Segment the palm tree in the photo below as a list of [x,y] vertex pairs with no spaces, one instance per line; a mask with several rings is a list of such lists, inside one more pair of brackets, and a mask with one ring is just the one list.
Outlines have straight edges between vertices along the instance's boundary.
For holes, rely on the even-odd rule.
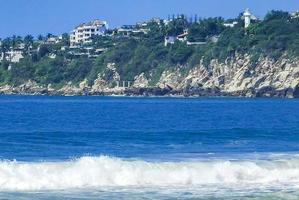
[[53,34],[49,33],[48,33],[46,37],[48,38],[46,39],[48,39],[54,36]]
[[11,39],[11,47],[14,49],[18,48],[19,46],[23,41],[22,42],[22,37],[13,35]]
[[37,35],[39,36],[37,37],[39,41],[44,41],[45,37],[44,36],[40,34],[41,35]]
[[26,52],[24,53],[29,54],[29,52],[33,45],[33,41],[34,37],[32,35],[28,35],[24,37],[24,41],[25,47]]

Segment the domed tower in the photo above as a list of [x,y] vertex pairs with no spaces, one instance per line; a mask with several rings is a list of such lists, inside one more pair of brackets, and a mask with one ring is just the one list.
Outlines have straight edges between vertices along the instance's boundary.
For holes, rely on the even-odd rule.
[[243,15],[245,23],[245,28],[246,28],[250,25],[251,21],[251,14],[249,10],[250,9],[246,9]]
[[253,15],[251,13],[248,8],[247,8],[243,14],[242,20],[243,18],[245,23],[245,28],[248,28],[251,23],[251,20],[257,20],[257,18]]

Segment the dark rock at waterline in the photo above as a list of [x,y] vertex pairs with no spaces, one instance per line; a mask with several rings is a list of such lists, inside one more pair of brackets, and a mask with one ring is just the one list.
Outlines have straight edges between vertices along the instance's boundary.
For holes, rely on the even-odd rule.
[[294,89],[293,94],[294,99],[295,98],[299,98],[299,83]]
[[213,88],[209,88],[195,87],[189,87],[187,88],[186,88],[182,91],[184,96],[224,96],[225,94],[221,92],[222,91],[218,88],[217,87]]
[[127,88],[124,92],[124,94],[128,95],[145,96],[163,96],[171,93],[172,89],[171,87],[162,88],[158,87],[139,88],[132,87],[134,88]]
[[245,90],[230,92],[226,92],[217,87],[211,88],[204,88],[200,86],[196,87],[187,87],[183,89],[177,90],[169,86],[164,88],[156,87],[144,87],[140,88],[134,87],[128,88],[124,90],[112,90],[107,92],[101,91],[96,92],[89,89],[79,90],[81,89],[71,90],[59,90],[49,89],[45,87],[30,87],[22,85],[23,86],[9,87],[4,87],[0,90],[0,94],[5,95],[5,94],[26,95],[80,95],[78,96],[87,95],[117,95],[140,96],[166,96],[179,95],[188,97],[189,96],[228,96],[251,97],[289,97],[299,98],[299,84],[293,88],[289,88],[278,90],[275,88],[270,86],[266,86],[258,89],[254,88],[249,88]]
[[297,92],[295,87],[295,89],[291,88],[281,89],[283,90],[278,90],[273,87],[269,86],[265,86],[257,90],[255,94],[255,97],[298,97],[298,90]]

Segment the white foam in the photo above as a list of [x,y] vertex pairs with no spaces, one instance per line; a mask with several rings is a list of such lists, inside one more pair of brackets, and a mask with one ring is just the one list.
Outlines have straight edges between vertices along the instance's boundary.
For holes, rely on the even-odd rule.
[[188,186],[194,187],[212,184],[270,184],[279,183],[283,184],[288,183],[299,185],[299,160],[269,161],[240,161],[236,162],[224,161],[161,162],[147,162],[139,160],[131,161],[104,156],[98,157],[83,157],[79,159],[70,161],[60,162],[22,163],[20,162],[0,161],[0,190],[4,191],[9,190],[18,191],[35,190],[50,190],[80,188],[94,188],[121,186],[127,187],[136,186],[154,187],[167,186],[183,187]]

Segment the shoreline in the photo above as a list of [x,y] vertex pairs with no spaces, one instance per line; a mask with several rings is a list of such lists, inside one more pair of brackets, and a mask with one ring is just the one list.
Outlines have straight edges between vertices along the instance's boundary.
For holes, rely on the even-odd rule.
[[164,95],[141,95],[143,94],[138,95],[134,94],[135,95],[129,94],[113,94],[109,93],[97,94],[82,94],[84,93],[78,94],[65,94],[57,92],[58,93],[0,93],[0,97],[3,96],[35,96],[56,97],[112,97],[121,98],[125,97],[140,98],[187,98],[185,99],[192,98],[235,98],[256,99],[266,98],[273,99],[299,99],[299,97],[297,96],[270,96],[266,95],[258,96],[235,95],[229,95],[231,94],[223,95],[178,95],[180,94],[174,95],[168,95],[170,94]]
[[117,87],[112,88],[106,87],[99,88],[95,89],[89,86],[79,87],[72,85],[66,85],[60,88],[46,87],[30,81],[26,83],[18,86],[4,85],[0,87],[0,95],[5,95],[44,96],[114,96],[153,97],[224,97],[243,97],[248,98],[263,97],[274,98],[272,97],[283,98],[299,98],[299,87],[278,89],[271,86],[267,86],[258,88],[248,88],[243,90],[229,91],[223,88],[215,87],[208,88],[204,87],[186,87],[179,89],[173,88],[169,86],[163,87],[154,86],[144,87],[131,87],[127,88]]

